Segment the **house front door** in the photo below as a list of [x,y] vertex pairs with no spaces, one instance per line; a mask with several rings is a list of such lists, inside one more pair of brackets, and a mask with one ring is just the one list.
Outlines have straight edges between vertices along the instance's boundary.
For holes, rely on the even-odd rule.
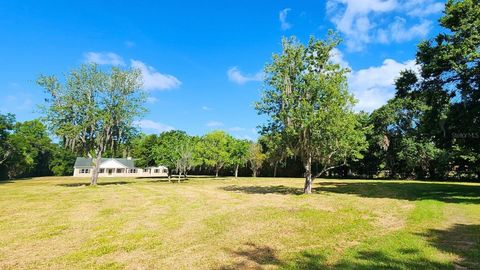
[[113,169],[108,169],[108,175],[112,175],[113,171]]

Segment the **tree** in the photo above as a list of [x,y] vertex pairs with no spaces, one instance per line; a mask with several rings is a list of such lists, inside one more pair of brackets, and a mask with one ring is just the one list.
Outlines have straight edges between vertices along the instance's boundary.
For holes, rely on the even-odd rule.
[[236,179],[238,176],[239,167],[245,165],[245,164],[248,160],[248,154],[250,143],[246,140],[233,139],[232,142],[230,149],[231,156],[230,158],[230,162],[234,167],[234,173]]
[[259,140],[260,144],[264,145],[263,149],[265,149],[266,160],[268,161],[273,168],[273,177],[276,177],[278,165],[286,162],[287,157],[291,156],[291,152],[290,154],[287,147],[283,147],[281,137],[277,134],[266,134],[268,135],[261,136]]
[[170,181],[172,171],[177,170],[177,173],[181,174],[180,173],[177,167],[177,163],[181,158],[180,152],[181,148],[188,144],[189,137],[184,131],[174,130],[161,133],[158,137],[156,145],[153,146],[153,151],[155,158],[155,165],[161,165],[166,166],[169,170],[169,179]]
[[136,166],[141,167],[147,167],[156,166],[156,153],[155,149],[159,143],[159,139],[157,135],[153,134],[149,135],[142,134],[132,140],[132,154],[136,159]]
[[193,150],[194,147],[192,146],[190,141],[187,141],[187,142],[180,146],[178,150],[179,156],[179,158],[176,163],[176,169],[178,173],[178,180],[180,183],[180,178],[182,174],[186,177],[189,170],[193,167],[194,163]]
[[37,175],[35,176],[49,175],[50,171],[48,165],[52,152],[52,146],[51,141],[47,133],[46,128],[39,120],[30,120],[32,121],[19,122],[15,123],[12,133],[8,137],[8,143],[10,150],[10,154],[4,164],[5,165],[8,178],[13,178],[23,176]]
[[[262,133],[280,137],[282,144],[302,160],[305,171],[305,180],[304,193],[311,193],[311,185],[313,180],[331,169],[344,165],[349,158],[357,159],[362,157],[361,151],[366,148],[365,136],[357,117],[353,111],[354,99],[347,89],[347,70],[330,61],[331,50],[338,45],[339,41],[335,36],[331,35],[325,41],[317,40],[312,37],[306,47],[293,38],[284,38],[282,42],[282,53],[273,55],[272,63],[267,65],[265,69],[266,76],[262,99],[256,105],[258,112],[269,117],[268,123],[262,127]],[[315,162],[319,164],[319,171],[313,176],[311,165]]]
[[[469,175],[480,177],[480,145],[477,141],[480,137],[480,51],[480,12],[478,0],[470,0],[458,1],[448,0],[445,6],[444,16],[439,20],[440,24],[446,31],[429,40],[422,41],[419,45],[416,56],[416,61],[420,71],[403,71],[396,81],[397,99],[409,99],[413,102],[421,103],[424,107],[422,115],[413,128],[415,139],[408,135],[402,136],[404,146],[408,146],[410,155],[404,152],[399,158],[405,162],[407,157],[419,151],[423,152],[428,162],[447,169],[444,165],[451,164],[450,169],[457,168],[460,174]],[[435,160],[429,160],[435,155]],[[445,174],[437,171],[441,175]]]
[[55,135],[62,139],[64,145],[76,151],[92,157],[92,161],[94,166],[91,179],[91,185],[96,185],[99,171],[100,160],[107,149],[118,142],[122,141],[132,128],[133,122],[145,112],[143,105],[146,100],[146,93],[141,89],[142,85],[140,70],[123,70],[113,66],[109,72],[101,70],[95,63],[87,65],[82,65],[77,69],[73,70],[67,75],[63,84],[54,76],[40,76],[37,83],[44,88],[50,97],[47,101],[47,105],[43,107],[44,117],[48,125]]
[[73,175],[74,166],[76,155],[70,150],[58,145],[53,145],[53,155],[49,163],[49,168],[54,175],[61,176]]
[[197,152],[200,163],[214,168],[215,172],[215,177],[218,177],[220,171],[224,166],[229,164],[231,156],[231,151],[230,151],[233,139],[232,137],[223,131],[218,130],[205,134],[197,145]]
[[15,116],[12,114],[5,114],[7,115],[0,114],[0,166],[9,158],[12,153],[12,147],[9,142],[9,137],[12,132],[14,126],[15,120]]
[[261,167],[266,158],[266,155],[262,152],[262,148],[261,144],[257,143],[251,143],[249,147],[248,155],[248,159],[250,166],[251,171],[252,169],[252,177],[256,177],[258,171]]

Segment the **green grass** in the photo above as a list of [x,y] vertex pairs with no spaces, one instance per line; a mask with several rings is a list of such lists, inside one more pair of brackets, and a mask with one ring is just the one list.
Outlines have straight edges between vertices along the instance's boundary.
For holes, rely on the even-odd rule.
[[0,182],[0,269],[428,269],[480,269],[480,184],[400,181],[323,180],[315,182],[312,196],[301,195],[303,179],[243,178],[195,178],[179,183],[169,183],[162,179],[101,179],[98,187],[87,186],[88,180],[68,177],[47,177]]

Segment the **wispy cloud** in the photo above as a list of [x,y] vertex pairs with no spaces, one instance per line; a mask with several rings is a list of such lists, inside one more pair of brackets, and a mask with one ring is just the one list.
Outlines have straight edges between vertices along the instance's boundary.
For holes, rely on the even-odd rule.
[[364,69],[353,71],[349,76],[349,87],[351,91],[359,101],[356,107],[359,110],[371,111],[378,108],[386,103],[389,99],[393,97],[395,93],[394,81],[399,75],[401,71],[406,69],[417,70],[418,68],[415,63],[415,60],[410,60],[403,62],[398,62],[392,59],[385,59],[381,66],[374,66]]
[[157,71],[152,67],[147,65],[141,61],[137,60],[131,60],[131,66],[136,69],[140,70],[141,74],[142,74],[143,88],[148,91],[159,90],[164,90],[178,87],[181,85],[181,81],[174,76],[169,74],[163,74]]
[[136,121],[134,124],[140,127],[143,131],[148,132],[152,132],[159,133],[167,131],[174,130],[174,127],[161,123],[151,120],[143,119],[145,120]]
[[244,131],[247,129],[240,127],[237,126],[229,128],[230,131],[237,132]]
[[[327,7],[327,14],[330,19],[335,25],[338,31],[344,34],[347,47],[350,51],[362,51],[367,44],[372,43],[402,42],[426,36],[430,30],[431,20],[425,19],[426,16],[440,12],[443,8],[443,4],[432,0],[425,0],[421,1],[413,0],[365,0],[361,1],[355,0],[328,0],[326,5]],[[391,14],[396,16],[388,16]]]
[[84,61],[88,63],[95,63],[99,65],[107,65],[122,66],[126,65],[122,57],[115,53],[111,52],[87,52],[85,53],[84,54]]
[[209,111],[213,110],[213,108],[206,106],[202,106],[201,109],[205,111]]
[[236,66],[228,69],[227,74],[229,80],[238,84],[244,84],[251,81],[262,81],[264,76],[264,72],[260,71],[252,75],[253,74],[242,74],[242,72]]
[[147,103],[153,104],[157,102],[158,100],[157,98],[153,96],[149,96],[148,98],[147,96]]
[[279,12],[279,17],[280,25],[282,30],[287,30],[291,28],[293,26],[288,22],[287,21],[287,16],[289,11],[291,11],[291,9],[289,8],[285,8]]
[[206,123],[206,126],[209,127],[219,127],[225,125],[221,122],[217,121],[210,121]]

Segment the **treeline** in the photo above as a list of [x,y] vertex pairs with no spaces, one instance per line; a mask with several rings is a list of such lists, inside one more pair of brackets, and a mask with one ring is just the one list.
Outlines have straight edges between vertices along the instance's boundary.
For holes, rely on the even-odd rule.
[[69,175],[73,174],[73,165],[75,161],[75,156],[72,152],[57,144],[53,143],[48,134],[45,126],[40,120],[34,120],[22,122],[16,122],[13,114],[0,115],[0,179],[34,176],[61,175]]

